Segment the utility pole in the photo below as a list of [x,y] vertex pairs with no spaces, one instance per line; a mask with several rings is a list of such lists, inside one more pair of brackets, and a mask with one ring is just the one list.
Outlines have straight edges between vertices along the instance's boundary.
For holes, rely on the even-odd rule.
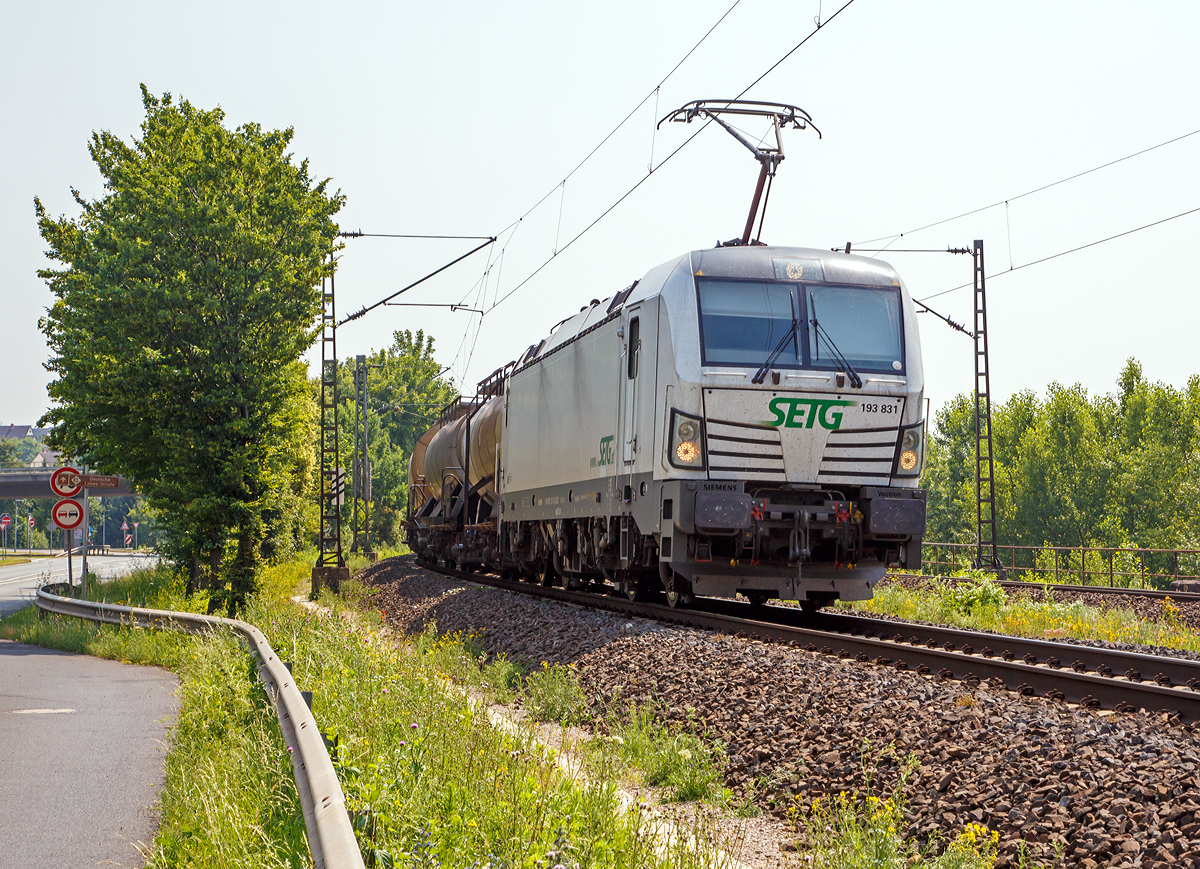
[[320,461],[319,470],[320,486],[319,499],[320,521],[318,536],[319,554],[312,576],[312,590],[315,595],[324,584],[337,592],[342,580],[349,580],[349,572],[342,553],[340,504],[338,494],[341,474],[338,439],[336,324],[334,297],[334,254],[330,252],[330,275],[322,280],[322,327],[321,338],[322,358],[320,378]]
[[[86,486],[82,490],[82,510],[83,514],[82,525],[83,546],[81,556],[81,600],[87,600],[87,559],[90,540],[90,519],[88,505],[88,490]],[[85,477],[90,471],[85,464],[84,471]]]
[[353,485],[352,551],[358,551],[360,530],[363,536],[363,550],[369,559],[372,555],[370,539],[371,468],[369,450],[369,387],[368,378],[369,366],[365,355],[356,355],[354,379],[355,387],[354,456],[352,467]]
[[983,240],[975,240],[973,250],[974,270],[974,319],[975,367],[974,402],[975,406],[977,548],[974,566],[978,569],[1002,570],[996,552],[997,538],[995,507],[993,446],[991,418],[986,297],[985,288],[984,249]]

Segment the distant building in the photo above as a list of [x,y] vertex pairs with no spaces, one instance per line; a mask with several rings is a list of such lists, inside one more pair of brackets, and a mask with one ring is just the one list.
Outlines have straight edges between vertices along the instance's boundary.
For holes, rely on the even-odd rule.
[[41,451],[36,455],[30,463],[29,467],[34,468],[39,468],[56,467],[60,465],[60,455],[56,452],[48,448],[43,447]]
[[40,441],[44,439],[49,433],[50,429],[44,428],[38,428],[28,425],[0,425],[0,439],[16,439],[33,438]]

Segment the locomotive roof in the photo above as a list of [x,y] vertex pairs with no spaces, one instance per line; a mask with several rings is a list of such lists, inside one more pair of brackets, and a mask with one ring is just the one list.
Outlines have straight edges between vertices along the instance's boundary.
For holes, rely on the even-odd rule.
[[623,307],[659,293],[668,276],[685,260],[690,260],[693,276],[753,280],[790,280],[895,287],[901,286],[900,277],[890,264],[873,258],[825,249],[761,245],[721,247],[691,251],[652,269],[633,287],[602,300],[597,300],[554,326],[546,339],[528,349],[517,362],[519,368],[613,316]]

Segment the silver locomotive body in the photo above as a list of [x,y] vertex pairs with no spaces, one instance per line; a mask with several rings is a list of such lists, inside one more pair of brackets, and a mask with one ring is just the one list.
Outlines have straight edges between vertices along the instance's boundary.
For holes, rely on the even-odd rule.
[[[548,338],[483,384],[487,398],[445,420],[456,432],[433,435],[462,445],[451,459],[411,468],[410,544],[425,556],[578,586],[607,581],[631,595],[664,589],[672,602],[686,602],[692,594],[799,600],[814,608],[835,599],[867,599],[888,565],[917,567],[925,521],[924,492],[916,487],[922,466],[922,367],[913,304],[896,272],[877,260],[811,249],[753,246],[694,251],[652,270],[637,284],[559,324]],[[478,417],[494,438],[471,437],[469,426]]]

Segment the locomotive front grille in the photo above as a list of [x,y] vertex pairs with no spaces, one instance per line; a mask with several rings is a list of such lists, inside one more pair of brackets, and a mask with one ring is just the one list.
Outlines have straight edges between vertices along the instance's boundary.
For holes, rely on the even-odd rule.
[[773,427],[711,419],[706,420],[707,455],[710,478],[715,479],[745,479],[749,477],[756,480],[785,481],[786,477],[783,453],[779,431]]
[[828,483],[846,482],[861,485],[888,485],[895,457],[898,434],[898,427],[834,431],[830,433],[824,450],[818,475],[821,482]]

